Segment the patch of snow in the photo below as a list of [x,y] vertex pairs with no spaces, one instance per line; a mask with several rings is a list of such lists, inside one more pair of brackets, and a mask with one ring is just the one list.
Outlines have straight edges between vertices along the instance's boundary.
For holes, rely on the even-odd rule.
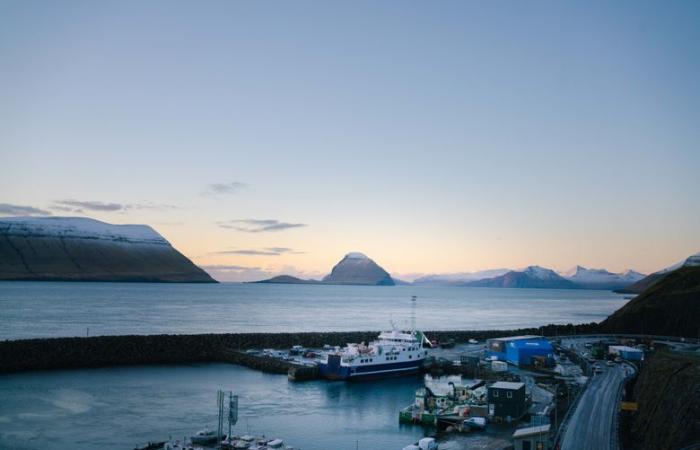
[[667,273],[680,268],[683,267],[696,266],[700,266],[700,252],[692,255],[687,258],[686,259],[666,268],[654,273],[659,274]]
[[27,236],[31,235],[98,239],[127,242],[169,244],[167,240],[149,226],[145,225],[118,225],[110,224],[89,218],[77,217],[10,217],[0,219],[0,231],[7,234]]
[[350,252],[344,257],[347,259],[363,259],[367,260],[369,259],[365,254],[358,252]]
[[574,282],[587,283],[605,283],[628,282],[633,282],[645,277],[643,274],[630,270],[623,273],[612,273],[605,269],[591,269],[580,266],[576,266],[576,268],[563,274],[566,278]]
[[529,266],[523,270],[524,273],[533,278],[540,279],[540,280],[557,279],[562,278],[557,273],[550,269],[544,268],[536,265],[534,266]]
[[424,275],[416,279],[419,283],[437,283],[441,282],[450,283],[454,283],[474,281],[501,276],[511,271],[511,269],[487,269],[489,270],[484,270],[472,272],[449,273],[441,274],[432,274]]

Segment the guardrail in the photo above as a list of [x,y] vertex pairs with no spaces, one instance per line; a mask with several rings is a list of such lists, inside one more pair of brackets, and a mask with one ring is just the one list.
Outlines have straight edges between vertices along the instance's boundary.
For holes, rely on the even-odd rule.
[[622,392],[627,381],[635,376],[636,376],[636,368],[633,364],[626,362],[622,362],[633,370],[629,371],[625,371],[625,376],[617,391],[615,404],[616,406],[616,410],[613,417],[613,425],[611,435],[610,450],[619,450],[620,446],[619,439],[619,407],[622,397]]
[[570,419],[577,407],[580,399],[588,386],[589,382],[589,379],[587,379],[585,384],[581,387],[575,398],[573,403],[569,405],[567,412],[561,422],[558,429],[554,439],[554,443],[553,448],[557,448],[561,440],[564,435],[569,424]]
[[694,338],[671,336],[636,334],[577,334],[575,335],[566,335],[544,336],[550,339],[574,339],[617,338],[640,339],[650,340],[654,342],[671,342],[687,344],[693,344],[700,345],[700,338]]

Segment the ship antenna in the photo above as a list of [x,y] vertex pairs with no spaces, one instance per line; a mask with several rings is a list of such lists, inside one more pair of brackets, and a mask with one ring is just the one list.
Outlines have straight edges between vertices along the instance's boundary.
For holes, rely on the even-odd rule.
[[415,334],[416,329],[415,322],[415,310],[417,297],[414,294],[411,299],[411,328],[412,334]]

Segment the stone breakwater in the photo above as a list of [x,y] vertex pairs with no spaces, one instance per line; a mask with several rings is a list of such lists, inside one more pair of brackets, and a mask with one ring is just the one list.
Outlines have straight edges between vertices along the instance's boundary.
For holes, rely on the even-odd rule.
[[[0,373],[45,370],[87,368],[132,365],[193,363],[200,362],[230,362],[247,365],[241,356],[232,356],[232,351],[238,350],[270,348],[287,349],[294,345],[317,348],[325,344],[341,346],[349,342],[367,342],[377,337],[378,331],[360,332],[257,333],[176,335],[139,335],[9,340],[0,342]],[[494,337],[523,334],[543,334],[547,335],[579,333],[592,333],[596,331],[595,324],[574,326],[550,326],[533,329],[477,331],[442,331],[424,332],[431,339],[444,340],[453,339],[457,342],[465,342],[471,338],[482,340]],[[282,373],[282,368],[263,366],[256,369]]]

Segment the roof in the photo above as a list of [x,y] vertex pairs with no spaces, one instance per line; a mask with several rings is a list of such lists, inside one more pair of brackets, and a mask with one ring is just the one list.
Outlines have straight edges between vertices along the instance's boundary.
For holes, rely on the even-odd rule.
[[643,350],[640,349],[627,346],[612,346],[608,347],[611,348],[615,349],[619,351],[634,352],[638,352],[643,353]]
[[544,337],[535,335],[523,335],[519,336],[516,336],[504,337],[489,339],[491,341],[508,341],[521,340],[536,339],[538,340],[545,339]]
[[525,386],[524,383],[520,382],[509,382],[499,381],[488,387],[493,388],[502,389],[517,390]]
[[549,433],[551,425],[549,423],[544,425],[536,426],[518,429],[514,432],[512,437],[515,439],[517,438],[521,438],[532,435],[543,433]]

